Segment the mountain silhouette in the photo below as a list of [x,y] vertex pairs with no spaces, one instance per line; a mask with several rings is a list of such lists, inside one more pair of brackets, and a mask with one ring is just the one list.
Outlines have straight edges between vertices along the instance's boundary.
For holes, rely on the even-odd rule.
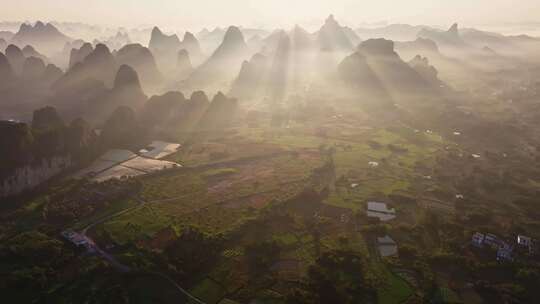
[[5,87],[7,86],[14,81],[15,81],[16,77],[15,73],[9,62],[7,57],[2,53],[0,51],[0,89]]
[[157,66],[154,56],[149,49],[139,44],[128,44],[121,48],[116,54],[116,61],[118,65],[128,65],[134,69],[140,77],[142,82],[145,87],[156,87],[160,85],[163,79],[163,77]]
[[203,57],[203,55],[200,44],[197,38],[190,32],[186,32],[184,35],[182,42],[181,42],[179,50],[183,49],[187,51],[193,63],[197,64],[202,61]]
[[102,82],[107,86],[111,87],[117,70],[117,64],[114,57],[106,45],[102,44],[98,44],[92,52],[86,56],[82,62],[76,64],[71,68],[67,72],[56,84],[57,87],[63,87],[76,85],[76,83],[89,79],[97,80]]
[[184,79],[191,74],[193,70],[193,66],[190,58],[190,54],[187,50],[183,49],[178,52],[177,59],[177,77],[182,80]]
[[320,29],[317,34],[317,41],[318,41],[320,50],[325,51],[349,51],[353,49],[353,45],[342,26],[336,21],[333,15],[330,15],[326,20],[324,25]]
[[54,26],[50,23],[45,24],[39,21],[33,26],[25,23],[21,24],[18,32],[12,37],[11,42],[19,46],[31,45],[48,55],[51,55],[57,52],[60,52],[66,43],[73,40],[62,33]]
[[224,82],[233,81],[239,70],[243,61],[250,54],[242,33],[237,26],[231,26],[227,31],[220,46],[216,50],[205,62],[194,71],[188,81],[192,85],[196,87],[222,83]]
[[268,72],[268,61],[267,57],[257,52],[249,61],[243,61],[238,77],[235,80],[230,91],[229,95],[239,99],[241,101],[248,100],[255,97],[259,93]]
[[79,48],[72,48],[70,51],[69,68],[72,68],[75,64],[83,62],[88,55],[94,50],[93,46],[89,43],[85,43]]
[[17,75],[21,75],[25,59],[24,55],[19,47],[15,45],[11,44],[6,48],[6,50],[5,54],[10,64],[14,71]]

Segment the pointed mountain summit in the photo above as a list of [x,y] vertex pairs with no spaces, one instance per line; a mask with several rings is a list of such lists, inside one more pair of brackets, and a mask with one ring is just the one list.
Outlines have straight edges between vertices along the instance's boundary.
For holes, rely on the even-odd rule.
[[356,99],[368,101],[372,100],[378,103],[389,105],[393,102],[388,92],[385,88],[382,82],[369,64],[365,55],[358,51],[346,57],[338,66],[338,72],[339,76],[346,88],[351,94]]
[[469,47],[465,41],[461,37],[457,23],[454,23],[447,31],[443,31],[426,28],[423,29],[418,33],[418,37],[423,38],[429,39],[437,43],[438,46],[447,48],[448,49],[465,48]]
[[174,72],[174,64],[170,64],[176,60],[177,53],[181,48],[181,42],[176,34],[168,35],[164,34],[158,27],[154,27],[151,34],[151,37],[148,48],[150,49],[154,57],[158,67],[160,71],[166,75]]
[[189,54],[193,60],[200,61],[200,60],[202,56],[202,52],[200,44],[197,38],[190,32],[186,32],[184,35],[183,39],[180,46],[180,49],[186,49]]
[[322,26],[317,35],[317,40],[318,40],[320,49],[324,51],[348,51],[353,49],[353,45],[345,32],[343,28],[335,19],[333,15],[330,15],[326,20],[324,25]]
[[157,86],[162,82],[163,77],[157,66],[156,61],[151,51],[147,48],[139,44],[127,44],[116,53],[116,60],[119,66],[125,64],[133,68],[140,76],[142,84],[146,87],[152,87]]
[[214,97],[208,108],[204,114],[201,118],[198,125],[199,130],[205,131],[210,130],[220,130],[224,128],[229,127],[233,123],[234,116],[237,111],[238,107],[238,103],[236,99],[225,96],[222,92],[218,92]]
[[33,26],[22,23],[18,32],[12,37],[11,42],[20,46],[27,45],[31,45],[48,55],[52,55],[57,52],[61,51],[66,43],[73,40],[62,33],[54,26],[50,23],[45,24],[39,21]]
[[310,34],[303,28],[298,25],[294,25],[296,26],[291,30],[290,35],[293,50],[300,51],[307,50],[312,48],[314,44],[314,42]]
[[39,58],[44,62],[46,63],[49,61],[47,57],[44,55],[35,50],[33,46],[27,45],[21,50],[23,54],[26,58],[30,57],[34,57]]
[[[389,101],[393,99],[405,102],[413,101],[420,98],[429,97],[438,89],[434,84],[431,78],[427,80],[408,64],[404,62],[394,50],[394,41],[383,39],[369,39],[360,44],[357,52],[345,59],[340,65],[340,76],[348,85],[365,90],[370,90],[370,94],[379,99]],[[414,61],[416,65],[424,63]]]
[[235,26],[230,26],[224,36],[223,41],[216,51],[213,53],[212,58],[217,58],[229,56],[235,54],[233,53],[241,52],[247,49],[247,46],[245,42],[244,37],[242,33],[239,28]]
[[428,58],[417,55],[408,63],[416,72],[426,80],[433,84],[438,86],[442,84],[438,77],[438,73],[437,69],[430,64]]
[[240,69],[241,64],[249,54],[249,50],[246,44],[242,33],[238,27],[231,26],[227,31],[221,44],[206,62],[197,68],[188,80],[190,85],[200,86],[201,85],[208,85],[214,83],[221,83],[229,81],[233,81],[237,74],[238,69]]
[[231,88],[230,95],[242,101],[255,97],[259,91],[263,80],[268,72],[268,59],[264,55],[257,53],[248,61],[243,62],[239,73]]
[[84,43],[79,49],[75,48],[72,48],[70,52],[69,67],[70,68],[71,68],[76,64],[84,61],[85,59],[94,49],[91,43]]
[[168,35],[164,34],[158,27],[154,27],[151,33],[151,38],[149,43],[149,47],[152,51],[165,52],[176,52],[180,47],[181,42],[176,34]]
[[458,25],[459,24],[455,23],[449,28],[448,33],[450,34],[457,37],[458,35],[459,37],[459,32]]
[[97,97],[92,103],[88,115],[91,121],[97,122],[102,121],[112,113],[116,109],[119,107],[129,107],[130,109],[137,110],[146,103],[147,98],[141,87],[138,74],[133,68],[127,65],[121,65],[116,74],[113,88],[102,95]]
[[122,64],[119,69],[116,75],[114,82],[114,87],[115,89],[119,88],[130,87],[136,87],[141,88],[140,84],[139,77],[136,71],[131,67],[125,64]]

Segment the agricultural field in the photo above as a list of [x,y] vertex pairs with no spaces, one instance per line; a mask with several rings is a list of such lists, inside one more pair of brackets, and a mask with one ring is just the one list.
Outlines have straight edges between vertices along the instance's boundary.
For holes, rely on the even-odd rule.
[[241,161],[236,164],[199,169],[170,172],[142,179],[142,187],[139,196],[146,204],[139,209],[111,220],[103,224],[103,229],[111,238],[119,243],[124,243],[128,240],[134,240],[142,236],[150,237],[160,230],[172,225],[182,227],[194,226],[207,233],[216,234],[232,231],[246,221],[254,217],[262,210],[273,204],[277,204],[293,197],[309,185],[311,172],[324,164],[318,153],[306,152],[292,155],[289,153],[273,157],[250,161]]
[[[475,158],[477,148],[460,144],[460,138],[430,130],[420,130],[396,123],[376,123],[353,124],[354,117],[348,116],[326,118],[319,124],[291,123],[285,127],[237,127],[227,130],[226,136],[183,142],[181,148],[164,159],[183,166],[136,176],[117,182],[135,185],[128,193],[106,202],[91,212],[76,215],[67,225],[76,230],[88,229],[88,235],[111,253],[112,257],[130,268],[165,273],[185,287],[188,292],[205,303],[246,303],[254,299],[262,303],[287,303],[299,293],[318,294],[317,286],[326,280],[334,281],[336,297],[353,297],[362,293],[375,303],[394,304],[409,303],[428,298],[437,301],[462,301],[482,297],[468,284],[474,275],[472,269],[493,256],[466,249],[469,269],[441,280],[446,271],[436,271],[441,263],[457,263],[457,252],[463,252],[473,229],[486,229],[486,218],[477,215],[490,206],[493,217],[498,219],[491,231],[504,231],[504,225],[512,225],[502,214],[519,210],[518,204],[532,204],[526,201],[506,205],[504,210],[490,200],[476,203],[473,208],[464,208],[477,194],[467,192],[465,176],[477,176],[479,172],[493,168],[504,170],[508,164],[485,153]],[[36,224],[51,206],[52,193],[30,201],[20,213]],[[367,216],[367,202],[382,202],[395,211],[395,218],[384,222]],[[381,258],[376,239],[386,235],[396,241],[398,255]],[[493,196],[497,200],[508,199],[509,188],[499,187],[496,194],[484,190],[483,197]],[[57,191],[67,196],[75,185],[66,184]],[[81,194],[107,191],[91,185]],[[535,187],[536,179],[529,178],[520,187]],[[158,297],[150,291],[143,298]],[[163,297],[176,296],[173,290]]]

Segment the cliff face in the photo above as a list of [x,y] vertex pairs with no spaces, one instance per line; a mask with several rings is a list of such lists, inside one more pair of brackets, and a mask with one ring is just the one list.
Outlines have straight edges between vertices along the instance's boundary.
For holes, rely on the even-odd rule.
[[15,195],[27,190],[35,187],[60,173],[72,164],[70,155],[64,156],[56,156],[42,160],[36,164],[30,164],[16,168],[14,172],[9,176],[0,180],[0,197],[5,197]]
[[13,121],[0,121],[0,197],[15,195],[35,187],[60,173],[72,165],[92,155],[95,147],[96,137],[89,124],[78,118],[67,127],[53,107],[46,107],[35,111],[31,126],[25,123]]

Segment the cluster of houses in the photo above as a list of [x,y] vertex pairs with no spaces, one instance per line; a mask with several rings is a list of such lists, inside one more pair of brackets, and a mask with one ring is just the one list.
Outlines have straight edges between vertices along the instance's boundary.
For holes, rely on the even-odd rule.
[[483,248],[486,246],[493,249],[497,251],[496,257],[497,261],[513,261],[517,249],[524,250],[529,254],[534,254],[537,250],[537,242],[531,238],[523,235],[518,235],[515,241],[516,242],[504,240],[496,235],[489,233],[483,234],[485,233],[477,232],[472,235],[472,245],[478,248]]

